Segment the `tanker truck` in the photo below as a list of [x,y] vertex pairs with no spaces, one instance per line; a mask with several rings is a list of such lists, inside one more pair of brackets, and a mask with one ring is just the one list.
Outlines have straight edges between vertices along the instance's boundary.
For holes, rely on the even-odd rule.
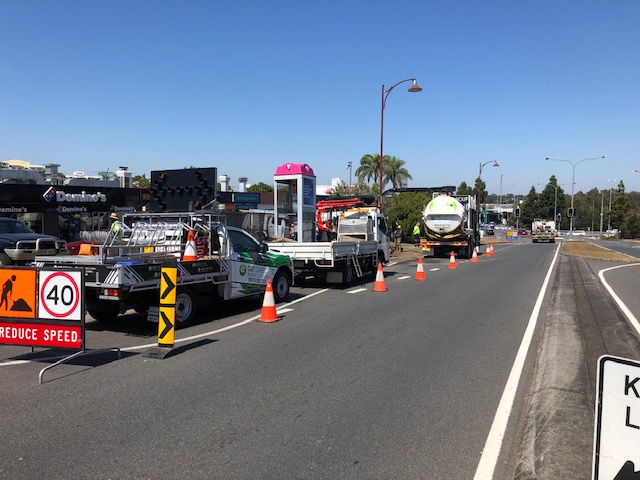
[[427,204],[423,212],[423,219],[425,230],[426,240],[423,244],[423,256],[448,256],[452,251],[462,258],[471,258],[476,245],[480,245],[480,235],[478,223],[478,215],[475,197],[470,195],[450,195],[434,193],[432,200]]
[[549,221],[546,219],[535,218],[532,224],[531,232],[532,238],[532,243],[544,242],[555,243],[556,233],[556,226],[554,221]]

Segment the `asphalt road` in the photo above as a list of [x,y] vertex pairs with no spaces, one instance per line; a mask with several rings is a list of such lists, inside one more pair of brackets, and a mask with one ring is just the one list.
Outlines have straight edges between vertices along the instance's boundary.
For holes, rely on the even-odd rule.
[[[496,254],[477,263],[459,261],[455,270],[448,269],[448,259],[429,259],[424,264],[427,282],[416,282],[414,261],[385,268],[386,293],[372,292],[373,281],[343,289],[310,284],[292,289],[294,302],[278,323],[266,324],[251,321],[232,329],[211,333],[259,315],[260,302],[226,304],[203,314],[203,322],[177,333],[177,338],[202,335],[177,344],[176,354],[164,360],[146,358],[136,346],[154,344],[156,331],[136,315],[108,327],[89,322],[87,330],[88,348],[121,347],[127,349],[119,361],[112,355],[89,355],[47,372],[45,385],[37,385],[38,372],[48,361],[32,362],[0,367],[3,389],[0,404],[4,412],[0,433],[0,478],[291,478],[434,479],[473,478],[516,355],[556,246],[523,243],[496,245]],[[531,406],[527,402],[536,390],[537,352],[545,340],[544,325],[538,323],[493,478],[523,477],[521,440]],[[25,348],[1,346],[0,357],[14,360]],[[551,318],[552,295],[547,293],[540,318]],[[527,448],[527,454],[535,456],[535,448]]]

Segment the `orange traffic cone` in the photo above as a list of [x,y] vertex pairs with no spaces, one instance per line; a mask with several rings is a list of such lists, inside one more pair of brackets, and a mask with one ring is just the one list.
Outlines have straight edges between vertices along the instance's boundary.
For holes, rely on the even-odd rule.
[[471,260],[472,263],[478,263],[479,259],[478,261],[477,248],[479,247],[475,247],[473,250],[473,252]]
[[457,267],[455,259],[455,255],[453,251],[451,251],[450,259],[448,268],[451,269],[457,269]]
[[263,322],[272,323],[278,321],[279,319],[276,312],[275,302],[271,280],[268,280],[266,286],[261,315],[258,321]]
[[376,277],[373,291],[378,292],[386,292],[387,290],[384,280],[384,277],[382,268],[382,264],[380,261],[378,264]]
[[418,262],[417,269],[415,277],[415,280],[421,281],[425,281],[426,277],[424,272],[423,263],[422,257],[419,257]]
[[193,230],[189,230],[186,244],[184,254],[182,260],[185,261],[192,261],[197,260],[197,256],[195,239]]
[[486,256],[492,256],[494,252],[493,253],[493,248],[492,244],[489,244],[486,251]]

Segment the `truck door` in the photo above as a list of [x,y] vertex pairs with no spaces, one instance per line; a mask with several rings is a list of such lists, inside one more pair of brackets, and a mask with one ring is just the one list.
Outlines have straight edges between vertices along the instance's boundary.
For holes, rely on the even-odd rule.
[[230,255],[230,275],[232,292],[231,293],[232,298],[262,292],[264,289],[268,279],[272,279],[275,273],[276,269],[269,266],[258,242],[245,232],[239,230],[227,228],[231,248]]

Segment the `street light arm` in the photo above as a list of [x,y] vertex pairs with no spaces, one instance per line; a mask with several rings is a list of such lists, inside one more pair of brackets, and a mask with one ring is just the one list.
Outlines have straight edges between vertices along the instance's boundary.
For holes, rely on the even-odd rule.
[[409,90],[411,92],[418,92],[423,89],[417,85],[417,78],[410,78],[401,81],[392,86],[385,91],[384,85],[382,86],[383,94],[382,105],[382,109],[384,109],[386,104],[386,100],[389,94],[394,88],[403,83],[409,82],[409,81],[413,82],[412,88],[411,86]]

